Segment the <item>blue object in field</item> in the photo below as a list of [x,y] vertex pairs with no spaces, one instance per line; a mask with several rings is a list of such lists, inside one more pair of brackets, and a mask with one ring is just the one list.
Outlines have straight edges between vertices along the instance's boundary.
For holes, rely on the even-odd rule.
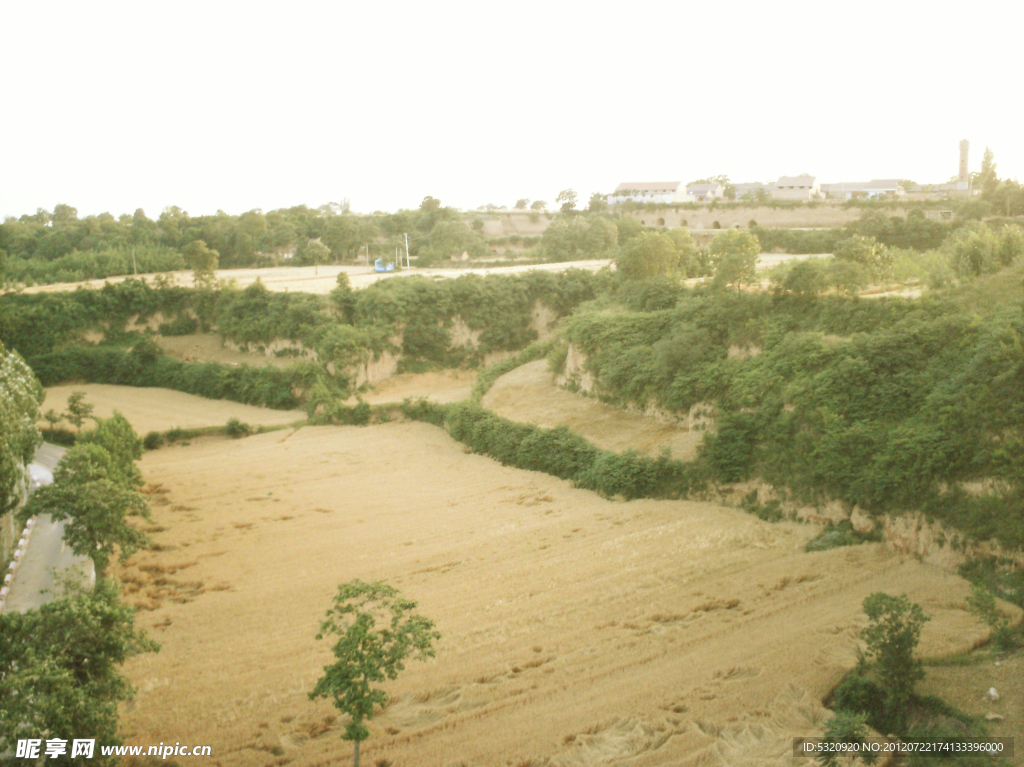
[[377,259],[375,262],[375,272],[390,272],[394,271],[394,263],[392,262],[385,263],[383,259]]

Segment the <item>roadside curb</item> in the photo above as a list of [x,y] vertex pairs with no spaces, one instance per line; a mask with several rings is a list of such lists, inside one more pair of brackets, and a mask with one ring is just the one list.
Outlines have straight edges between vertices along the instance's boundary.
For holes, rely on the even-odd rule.
[[34,528],[36,523],[36,518],[32,517],[27,520],[24,530],[13,555],[13,559],[8,568],[8,572],[4,576],[3,586],[0,589],[0,612],[2,612],[12,587],[17,572],[24,556]]

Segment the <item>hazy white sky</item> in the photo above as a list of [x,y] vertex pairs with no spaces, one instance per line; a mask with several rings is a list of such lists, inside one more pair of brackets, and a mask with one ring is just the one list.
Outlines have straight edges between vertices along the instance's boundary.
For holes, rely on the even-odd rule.
[[359,212],[415,207],[428,194],[457,207],[513,203],[520,196],[552,202],[561,188],[573,187],[583,200],[622,181],[680,180],[726,172],[734,181],[765,181],[807,171],[825,182],[893,177],[940,183],[956,173],[960,138],[971,140],[971,170],[977,170],[986,144],[994,150],[1000,177],[1024,177],[1023,2],[857,2],[675,2],[638,4],[586,2],[331,2],[71,3],[0,0],[2,103],[0,126],[0,219],[67,202],[84,214],[146,211],[152,218],[170,204],[194,214],[321,204],[347,197]]

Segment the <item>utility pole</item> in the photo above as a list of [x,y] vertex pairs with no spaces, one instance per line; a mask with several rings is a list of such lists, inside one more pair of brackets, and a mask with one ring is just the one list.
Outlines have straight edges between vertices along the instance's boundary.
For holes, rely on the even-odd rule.
[[369,248],[368,244],[365,245],[366,253],[366,265],[369,266]]
[[[406,232],[404,235],[405,239],[406,257],[406,268],[410,268],[409,259],[408,235]],[[1006,199],[1009,200],[1009,198]]]

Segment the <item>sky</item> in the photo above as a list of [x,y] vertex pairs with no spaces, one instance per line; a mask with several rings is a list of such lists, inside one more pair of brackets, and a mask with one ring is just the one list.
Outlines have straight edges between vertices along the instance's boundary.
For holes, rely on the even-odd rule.
[[654,2],[642,4],[579,2],[288,2],[67,3],[0,0],[4,42],[0,49],[0,219],[71,204],[81,215],[131,213],[141,206],[151,218],[172,204],[194,215],[349,201],[357,213],[416,207],[427,194],[458,208],[513,204],[522,197],[553,202],[560,190],[572,187],[582,200],[626,181],[683,181],[725,173],[734,181],[765,181],[806,171],[825,183],[890,177],[942,183],[957,173],[959,140],[970,140],[970,170],[978,171],[985,146],[994,150],[998,176],[1024,179],[1023,2],[976,2],[963,6],[934,2]]

